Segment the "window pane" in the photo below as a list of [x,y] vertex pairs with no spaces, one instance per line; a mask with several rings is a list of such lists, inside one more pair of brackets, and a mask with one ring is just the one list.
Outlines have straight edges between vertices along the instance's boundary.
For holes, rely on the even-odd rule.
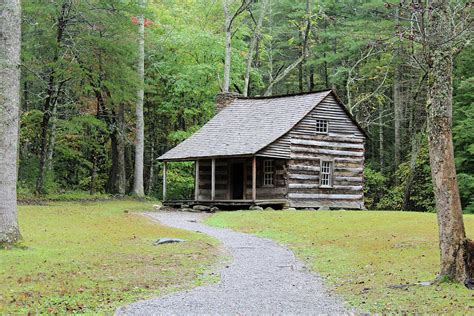
[[273,160],[264,160],[263,165],[263,171],[264,175],[263,178],[263,182],[264,186],[273,186],[274,182],[274,181]]
[[317,119],[316,122],[316,132],[321,133],[328,133],[328,122],[327,120]]
[[332,162],[328,161],[323,161],[321,162],[320,175],[320,186],[332,186]]

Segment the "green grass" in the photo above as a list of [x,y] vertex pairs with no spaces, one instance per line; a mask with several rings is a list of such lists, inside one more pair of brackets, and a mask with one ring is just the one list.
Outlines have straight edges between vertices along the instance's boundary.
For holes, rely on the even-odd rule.
[[[151,209],[151,203],[132,201],[107,201],[108,202],[68,203],[51,203],[46,206],[20,206],[19,217],[23,238],[22,244],[27,249],[0,250],[0,314],[55,313],[84,313],[88,314],[110,312],[119,306],[139,299],[170,292],[215,281],[215,277],[208,273],[210,267],[216,264],[220,255],[216,241],[201,234],[183,231],[162,226],[132,212]],[[152,242],[161,237],[174,237],[186,239],[186,243],[153,246]]]
[[19,202],[23,204],[33,204],[39,201],[46,201],[69,202],[75,202],[112,200],[116,198],[109,194],[101,193],[96,193],[92,195],[86,191],[71,191],[67,192],[57,193],[52,193],[38,196],[33,193],[29,192],[18,192],[18,198]]
[[[237,230],[271,238],[289,246],[306,263],[309,268],[322,274],[327,280],[328,285],[341,295],[353,306],[365,311],[384,313],[427,313],[474,314],[474,292],[461,285],[446,283],[427,287],[417,286],[400,289],[391,289],[386,286],[434,280],[438,271],[439,257],[436,215],[431,213],[339,211],[315,212],[253,212],[221,212],[208,219],[209,224],[220,227],[229,227]],[[474,237],[474,216],[466,215],[465,222],[468,235]]]

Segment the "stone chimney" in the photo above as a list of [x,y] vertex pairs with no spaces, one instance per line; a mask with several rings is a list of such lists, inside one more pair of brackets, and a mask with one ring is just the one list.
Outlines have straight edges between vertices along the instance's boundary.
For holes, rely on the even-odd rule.
[[223,109],[231,103],[237,98],[242,95],[234,92],[227,92],[225,93],[221,93],[217,94],[215,98],[216,108],[216,113],[220,112]]

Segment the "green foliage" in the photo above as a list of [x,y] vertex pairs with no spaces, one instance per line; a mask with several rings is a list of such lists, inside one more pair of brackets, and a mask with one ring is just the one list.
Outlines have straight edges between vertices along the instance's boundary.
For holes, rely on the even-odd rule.
[[458,176],[458,183],[464,212],[474,213],[474,77],[468,77],[457,84],[456,95],[454,101],[454,118],[453,139],[455,151],[455,159]]
[[[65,187],[70,186],[77,189],[88,190],[90,183],[90,178],[93,168],[98,168],[97,165],[107,161],[107,152],[105,146],[108,140],[108,130],[106,124],[102,121],[91,115],[81,115],[75,117],[68,121],[62,121],[58,122],[58,140],[56,144],[56,149],[57,155],[54,160],[57,180]],[[103,190],[106,182],[106,177],[99,177],[96,186],[99,191]],[[72,170],[69,168],[73,166]]]
[[458,173],[457,176],[461,198],[463,205],[463,211],[466,213],[474,213],[474,175],[465,173]]
[[376,171],[369,166],[364,167],[364,203],[366,208],[370,209],[374,209],[386,192],[386,186],[387,178],[380,172]]
[[375,209],[388,209],[401,210],[403,205],[403,201],[404,195],[403,187],[400,185],[396,185],[398,186],[394,186],[390,187],[384,195],[376,206]]
[[429,155],[426,140],[421,146],[416,161],[415,168],[412,175],[413,179],[410,186],[407,188],[410,177],[411,169],[409,161],[402,163],[399,167],[394,176],[397,180],[396,184],[391,186],[380,200],[376,207],[378,209],[389,209],[402,210],[405,196],[408,193],[408,205],[406,205],[408,210],[419,211],[434,211],[435,207],[434,197],[431,178],[431,171],[429,163]]
[[[88,190],[90,185],[90,179],[92,168],[100,168],[99,165],[106,167],[108,162],[107,152],[108,132],[106,124],[92,115],[86,114],[75,116],[68,120],[58,119],[56,123],[57,127],[54,153],[52,163],[53,168],[47,170],[45,180],[45,192],[50,193],[58,193],[63,188]],[[33,110],[22,114],[20,136],[20,148],[24,149],[20,162],[19,187],[20,192],[25,195],[32,193],[38,173],[38,159],[37,155],[39,148],[41,111]],[[105,172],[100,173],[96,182],[97,191],[103,190],[107,179]]]
[[194,190],[194,177],[193,168],[194,164],[190,162],[178,162],[174,163],[168,163],[167,182],[168,183],[167,190],[167,199],[176,199],[180,200],[187,199],[192,199]]
[[[91,195],[89,191],[71,191],[67,192],[61,191],[62,192],[49,194],[40,197],[40,200],[49,201],[78,201],[82,202],[91,201],[95,201],[99,200],[101,201],[113,199],[110,195],[102,193],[96,193]],[[18,194],[18,199],[25,202],[32,201],[37,201],[39,198],[32,193],[19,191]]]

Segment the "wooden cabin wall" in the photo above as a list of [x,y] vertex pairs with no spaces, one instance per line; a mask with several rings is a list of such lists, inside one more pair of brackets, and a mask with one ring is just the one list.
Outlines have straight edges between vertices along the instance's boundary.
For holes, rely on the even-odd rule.
[[[320,207],[351,208],[364,209],[363,198],[364,137],[364,136],[339,105],[333,96],[329,95],[309,114],[290,131],[291,153],[291,159],[288,166],[288,197],[291,207]],[[320,162],[322,158],[333,161],[333,188],[319,188],[319,182]],[[329,123],[329,134],[324,134],[315,133],[316,119],[327,119]]]
[[[256,183],[257,189],[257,200],[268,199],[287,199],[287,160],[269,158],[265,157],[257,157],[257,179]],[[273,160],[274,166],[274,187],[265,187],[263,184],[263,161],[268,159]],[[252,160],[248,160],[245,165],[246,171],[246,186],[245,199],[252,199]]]
[[291,134],[287,133],[263,149],[258,152],[258,155],[262,155],[264,156],[285,159],[290,159],[291,154],[291,150],[290,145],[291,147],[290,135]]
[[[228,199],[227,193],[228,183],[228,164],[226,160],[220,159],[216,159],[215,174],[215,200],[224,200]],[[200,178],[199,183],[199,200],[211,200],[211,159],[207,160],[200,160],[199,175]]]

